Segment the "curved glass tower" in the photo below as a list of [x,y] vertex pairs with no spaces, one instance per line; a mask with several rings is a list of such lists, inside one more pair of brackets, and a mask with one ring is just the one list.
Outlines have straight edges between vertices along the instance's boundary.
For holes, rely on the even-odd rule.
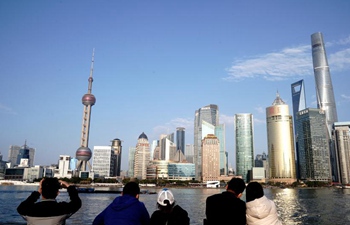
[[324,110],[326,113],[326,121],[329,133],[329,137],[331,137],[331,133],[333,124],[338,121],[336,108],[334,95],[329,66],[327,60],[323,37],[322,33],[318,32],[311,35],[312,50],[312,54],[314,73],[316,89],[317,102],[318,108]]

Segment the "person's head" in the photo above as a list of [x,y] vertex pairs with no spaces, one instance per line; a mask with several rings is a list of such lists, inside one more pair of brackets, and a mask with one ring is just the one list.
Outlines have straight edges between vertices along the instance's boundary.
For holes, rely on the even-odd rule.
[[60,183],[57,178],[45,178],[41,183],[41,192],[42,196],[46,199],[55,199],[57,196],[59,192],[60,187]]
[[255,200],[255,199],[260,198],[264,196],[264,193],[262,185],[257,182],[251,182],[247,185],[246,192],[246,200],[247,202]]
[[165,188],[160,191],[159,191],[157,199],[157,204],[159,209],[165,209],[163,210],[170,209],[174,206],[175,202],[175,200],[174,196],[172,192],[166,188]]
[[236,197],[240,198],[246,187],[244,180],[240,178],[233,178],[227,183],[226,190],[228,191],[235,192],[233,193],[237,196]]
[[125,195],[130,195],[137,198],[140,192],[140,189],[138,183],[134,182],[130,181],[132,182],[129,182],[124,186],[122,194]]

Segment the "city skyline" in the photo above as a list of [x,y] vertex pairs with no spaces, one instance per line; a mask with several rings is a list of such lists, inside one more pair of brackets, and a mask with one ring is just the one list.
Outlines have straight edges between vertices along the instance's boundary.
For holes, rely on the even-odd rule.
[[220,108],[220,123],[225,124],[226,138],[229,165],[235,167],[234,136],[234,115],[238,113],[252,113],[254,117],[254,132],[255,154],[267,153],[267,140],[265,116],[265,108],[270,106],[277,90],[289,108],[292,108],[291,84],[304,79],[307,107],[317,107],[310,35],[316,32],[322,32],[325,41],[339,121],[349,121],[350,91],[347,86],[350,82],[350,29],[348,25],[350,2],[338,1],[314,3],[301,1],[283,2],[264,1],[256,3],[223,1],[164,3],[160,1],[148,2],[108,2],[104,4],[82,1],[48,2],[44,1],[26,2],[1,1],[0,6],[0,24],[3,28],[1,33],[0,92],[1,96],[0,103],[0,151],[4,159],[8,160],[9,145],[21,145],[26,139],[29,146],[36,149],[34,164],[46,165],[57,162],[60,154],[74,156],[79,145],[81,122],[81,96],[86,93],[86,83],[91,57],[91,50],[95,47],[94,80],[94,94],[98,97],[92,113],[89,147],[110,145],[110,140],[117,138],[122,141],[122,170],[128,169],[128,149],[136,146],[138,134],[145,132],[151,142],[161,135],[175,132],[177,127],[185,127],[186,144],[193,144],[195,110],[206,105],[215,104]]

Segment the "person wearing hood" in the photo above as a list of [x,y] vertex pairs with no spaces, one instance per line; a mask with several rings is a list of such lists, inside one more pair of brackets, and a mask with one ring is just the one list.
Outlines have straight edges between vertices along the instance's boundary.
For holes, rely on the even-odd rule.
[[257,182],[250,182],[246,188],[246,211],[247,225],[282,225],[281,221],[279,220],[277,210],[274,202],[265,196],[263,191],[263,187]]
[[93,222],[93,225],[109,225],[113,224],[124,225],[149,225],[150,221],[150,217],[148,212],[143,202],[139,202],[139,196],[140,190],[139,185],[135,182],[128,182],[124,187],[121,196],[116,197],[111,204],[104,209],[99,215],[97,215]]
[[151,217],[150,221],[150,225],[189,225],[190,221],[187,211],[175,203],[175,201],[174,196],[172,192],[166,188],[164,188],[158,193],[157,204],[158,210],[154,211],[154,212]]

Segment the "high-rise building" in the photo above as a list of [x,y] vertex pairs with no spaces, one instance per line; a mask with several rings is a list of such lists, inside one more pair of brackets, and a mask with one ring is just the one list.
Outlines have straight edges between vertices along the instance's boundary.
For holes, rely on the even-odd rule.
[[236,160],[236,175],[241,176],[245,182],[250,182],[250,173],[254,165],[254,148],[253,125],[253,115],[249,113],[241,113],[239,114],[235,114],[234,118],[235,132],[235,138]]
[[77,150],[76,153],[76,157],[78,160],[78,162],[76,170],[77,170],[75,176],[77,176],[82,177],[82,172],[84,173],[83,177],[89,176],[87,172],[87,164],[89,167],[91,171],[91,166],[89,162],[90,158],[91,160],[92,153],[89,147],[88,148],[90,126],[91,112],[92,106],[96,103],[96,99],[94,95],[92,93],[93,71],[94,57],[94,52],[93,50],[92,59],[90,73],[90,75],[88,79],[88,92],[82,98],[82,104],[84,105],[83,114],[81,133],[80,146]]
[[112,148],[114,156],[114,163],[113,176],[120,176],[121,168],[121,163],[122,149],[121,140],[117,138],[116,137],[113,141],[112,139]]
[[296,156],[297,164],[296,168],[297,178],[300,178],[299,173],[299,162],[298,164],[299,159],[298,140],[298,138],[296,134],[296,130],[295,128],[297,113],[302,110],[306,108],[305,88],[304,87],[304,80],[301,80],[291,84],[292,101],[293,105],[293,113],[294,127],[295,137],[294,135],[295,140]]
[[220,143],[218,138],[213,134],[208,134],[202,141],[202,179],[200,179],[204,182],[211,181],[217,181],[220,176]]
[[333,137],[332,137],[335,144],[335,149],[337,154],[337,160],[339,167],[338,173],[339,181],[344,185],[349,185],[350,183],[350,121],[346,122],[335,122],[334,124]]
[[298,138],[299,152],[299,161],[298,159],[300,178],[301,180],[314,181],[331,181],[331,169],[329,153],[329,144],[327,127],[325,125],[326,121],[325,112],[320,109],[307,108],[298,112],[297,115],[295,127]]
[[160,159],[168,161],[172,159],[176,153],[176,146],[174,142],[174,133],[172,133],[168,135],[161,135],[159,143],[160,145]]
[[228,164],[226,148],[225,124],[220,124],[215,127],[215,136],[219,139],[220,147],[220,175],[228,175]]
[[116,154],[115,156],[113,147],[109,146],[94,146],[93,155],[93,169],[95,177],[97,177],[102,178],[115,176],[114,171],[115,173],[115,167],[114,163],[116,162]]
[[18,166],[21,164],[21,160],[24,159],[27,161],[27,167],[32,167],[34,166],[34,162],[35,148],[31,148],[26,144],[26,140],[25,143],[23,146],[11,145],[9,149],[8,156],[8,162],[10,163],[10,167],[13,168]]
[[295,156],[294,151],[293,126],[292,117],[289,113],[289,108],[287,104],[281,99],[278,92],[276,98],[271,106],[266,108],[267,134],[268,153],[269,159],[269,171],[268,173],[269,177],[268,179],[273,182],[279,182],[292,183],[296,181]]
[[338,121],[337,113],[330,71],[328,64],[324,42],[322,33],[318,32],[311,35],[312,55],[315,81],[316,91],[317,104],[317,108],[321,109],[325,111],[326,121],[328,132],[329,141],[330,149],[330,157],[332,169],[332,178],[335,182],[339,181],[338,173],[338,168],[335,149],[334,144],[331,140],[332,130],[334,122]]
[[185,156],[185,128],[183,127],[177,127],[176,130],[176,142],[177,150],[181,150],[181,151]]
[[214,128],[210,134],[214,134],[215,132],[215,128],[219,123],[219,110],[217,105],[211,104],[206,106],[205,106],[195,111],[194,130],[194,161],[196,173],[196,180],[200,180],[202,176],[202,150],[201,148],[202,140],[208,133],[207,134],[208,129],[203,129],[206,128],[210,128],[209,126],[203,127],[204,122],[213,126],[214,126]]
[[148,139],[148,138],[144,132],[139,136],[138,141],[136,147],[135,155],[134,168],[134,175],[137,179],[142,180],[147,178],[147,167],[150,161],[150,145]]

